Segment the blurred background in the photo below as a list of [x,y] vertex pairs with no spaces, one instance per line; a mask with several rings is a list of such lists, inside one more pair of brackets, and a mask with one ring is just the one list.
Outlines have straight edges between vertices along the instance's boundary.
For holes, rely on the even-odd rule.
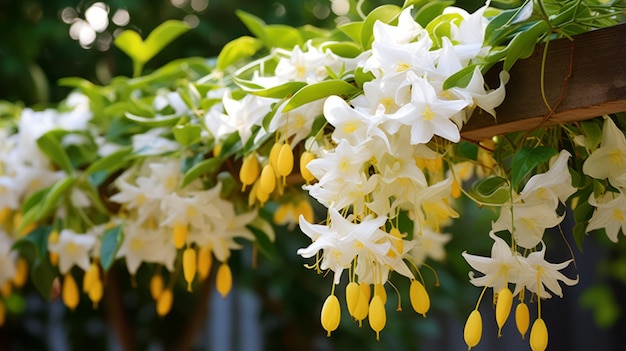
[[[328,339],[318,320],[321,306],[330,291],[332,276],[317,275],[304,267],[305,261],[295,254],[297,249],[308,245],[308,237],[281,227],[271,255],[260,255],[253,266],[253,249],[248,245],[231,260],[235,277],[235,289],[223,300],[211,284],[196,285],[193,293],[187,293],[181,279],[171,314],[161,319],[157,317],[147,286],[154,267],[145,264],[132,279],[121,264],[110,271],[105,301],[95,310],[84,296],[79,307],[73,312],[68,311],[59,299],[47,302],[30,285],[6,300],[8,315],[4,326],[0,328],[0,350],[364,350],[466,350],[462,335],[465,319],[475,304],[481,289],[468,284],[469,267],[460,255],[464,249],[474,254],[488,255],[492,242],[474,240],[476,234],[485,237],[492,217],[488,211],[479,211],[474,205],[460,202],[456,207],[465,207],[466,216],[445,231],[455,235],[448,247],[448,256],[444,262],[428,262],[435,268],[441,285],[435,288],[435,277],[428,269],[423,269],[433,306],[426,320],[413,312],[408,301],[402,301],[403,312],[393,312],[398,296],[389,286],[388,323],[378,343],[367,323],[362,328],[348,319],[346,309],[339,329]],[[300,26],[306,24],[329,28],[348,19],[356,19],[355,0],[121,0],[99,1],[39,0],[0,0],[0,99],[41,108],[53,105],[67,96],[69,89],[55,84],[61,77],[78,76],[104,86],[115,76],[132,74],[132,62],[111,43],[120,30],[134,29],[144,36],[166,19],[181,19],[194,28],[170,45],[146,65],[146,73],[174,59],[193,56],[214,57],[229,40],[250,33],[234,14],[236,9],[247,11],[272,24],[279,23]],[[564,223],[563,231],[578,265],[565,272],[570,278],[580,274],[579,285],[564,290],[564,299],[554,298],[542,304],[551,339],[548,350],[622,350],[626,326],[626,239],[613,246],[604,238],[587,238],[581,254],[571,240],[571,224]],[[527,340],[521,340],[511,318],[498,340],[489,291],[481,306],[484,323],[483,339],[476,350],[529,350]],[[552,263],[573,258],[560,232],[546,234],[550,242],[547,258]],[[483,1],[466,0],[455,3],[471,12],[483,5]],[[395,278],[394,285],[408,298],[408,280]],[[365,10],[382,3],[403,4],[401,0],[390,1],[365,1]],[[492,4],[504,7],[515,6],[522,1],[509,0]],[[336,290],[342,299],[345,282]]]

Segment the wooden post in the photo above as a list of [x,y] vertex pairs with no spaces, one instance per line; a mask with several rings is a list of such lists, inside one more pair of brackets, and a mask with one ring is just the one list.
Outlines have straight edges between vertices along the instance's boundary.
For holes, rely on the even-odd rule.
[[[544,81],[547,101],[555,111],[551,111],[544,103],[541,94],[541,65],[544,45],[538,45],[532,56],[527,59],[518,61],[511,70],[511,78],[506,87],[506,97],[504,103],[496,109],[497,121],[483,111],[476,111],[462,130],[462,138],[476,142],[493,136],[517,131],[532,130],[542,126],[574,122],[608,114],[626,111],[626,23],[615,26],[574,36],[574,41],[565,38],[549,42]],[[487,76],[487,82],[494,87],[498,85],[497,76],[501,68],[494,67]]]

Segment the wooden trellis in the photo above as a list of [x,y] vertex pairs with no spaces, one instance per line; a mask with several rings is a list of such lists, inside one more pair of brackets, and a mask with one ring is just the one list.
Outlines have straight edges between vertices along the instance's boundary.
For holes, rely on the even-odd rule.
[[[478,141],[497,135],[516,131],[531,130],[541,126],[578,121],[608,114],[626,111],[626,24],[576,35],[573,42],[568,39],[560,39],[549,42],[544,80],[546,98],[553,111],[546,106],[541,95],[541,67],[544,45],[540,45],[528,59],[518,61],[511,70],[511,78],[506,87],[506,97],[504,103],[496,109],[497,122],[488,114],[481,111],[474,113],[469,123],[463,128],[462,135],[466,140]],[[497,86],[497,69],[493,69],[487,79],[491,86]]]

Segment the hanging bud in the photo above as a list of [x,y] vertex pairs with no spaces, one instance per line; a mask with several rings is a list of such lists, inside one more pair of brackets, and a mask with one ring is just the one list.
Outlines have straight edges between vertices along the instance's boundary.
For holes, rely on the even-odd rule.
[[522,337],[524,340],[525,334],[528,330],[530,321],[530,315],[528,307],[524,302],[520,302],[516,308],[515,314],[516,326]]
[[91,287],[95,282],[99,280],[99,276],[100,274],[98,266],[95,262],[92,262],[89,268],[85,274],[83,278],[83,292],[87,293],[90,291]]
[[359,323],[359,327],[363,326],[362,325],[362,321],[368,316],[369,308],[370,296],[365,294],[360,288],[358,301],[354,312],[353,316]]
[[216,279],[216,288],[223,298],[227,296],[230,291],[232,287],[232,273],[230,268],[227,263],[222,263],[218,269]]
[[315,155],[308,151],[304,151],[306,152],[303,152],[300,158],[300,172],[303,178],[306,182],[308,184],[314,180],[315,180],[315,176],[308,170],[307,166],[309,162],[315,159]]
[[240,173],[239,174],[240,180],[243,184],[242,191],[244,191],[246,186],[254,183],[259,176],[260,168],[259,163],[257,158],[254,154],[244,159],[244,160],[240,169]]
[[155,301],[158,300],[164,289],[164,283],[161,274],[157,273],[156,273],[151,277],[150,284],[150,292],[152,297]]
[[164,289],[157,300],[156,304],[156,308],[157,314],[161,317],[163,317],[169,313],[172,307],[173,301],[173,294],[171,289]]
[[383,304],[385,304],[387,300],[387,294],[383,284],[375,284],[374,287],[374,296],[380,296],[381,300],[382,300]]
[[13,283],[16,288],[20,288],[26,283],[28,276],[28,265],[27,261],[23,258],[19,256],[16,262],[16,270],[15,274],[13,278]]
[[187,226],[181,223],[179,223],[174,226],[173,230],[173,234],[174,244],[176,248],[176,249],[180,249],[184,246],[188,234],[188,230]]
[[100,279],[97,279],[97,280],[93,282],[88,292],[88,296],[90,300],[91,300],[93,304],[93,308],[96,309],[98,308],[98,305],[101,300],[103,296],[103,285]]
[[371,296],[371,288],[369,284],[365,283],[359,283],[359,286],[365,297],[365,300],[369,303]]
[[547,348],[548,340],[548,333],[546,325],[542,318],[538,318],[533,324],[530,334],[530,344],[532,351],[543,351]]
[[192,283],[196,275],[197,261],[196,253],[195,249],[189,247],[183,251],[183,272],[184,278],[187,283],[187,290],[191,292],[192,290]]
[[67,273],[64,277],[63,281],[62,294],[62,299],[64,303],[69,309],[73,311],[77,306],[79,302],[79,291],[76,282],[71,274]]
[[410,286],[410,301],[413,308],[418,314],[422,314],[426,318],[426,314],[430,307],[430,299],[428,294],[423,285],[419,281],[412,279]]
[[257,194],[260,189],[264,193],[269,195],[273,192],[276,186],[276,178],[273,167],[269,164],[266,164],[263,168],[262,173],[261,171],[260,186],[257,190]]
[[376,333],[376,339],[379,340],[379,334],[381,330],[385,327],[386,323],[386,312],[383,301],[380,295],[375,294],[371,301],[369,305],[369,322],[370,326]]
[[[272,147],[270,151],[269,158],[269,162],[271,165],[274,171],[276,171],[278,163],[279,155],[282,145],[281,143],[275,143]],[[277,172],[275,175],[277,178],[279,175]]]
[[451,196],[455,199],[459,199],[462,194],[462,190],[460,185],[456,177],[453,177],[451,193]]
[[213,149],[213,157],[218,158],[221,153],[223,145],[221,144],[216,144]]
[[348,310],[350,315],[354,317],[355,315],[361,293],[360,289],[359,284],[353,281],[349,283],[346,287],[346,302]]
[[294,158],[292,149],[288,143],[284,143],[281,147],[279,152],[276,166],[277,166],[276,170],[279,176],[283,176],[283,184],[286,178],[292,172],[294,164]]
[[473,310],[470,314],[466,322],[464,329],[464,340],[468,346],[468,350],[477,345],[480,341],[482,334],[482,319],[479,310]]
[[2,327],[4,325],[6,316],[6,310],[4,304],[2,300],[0,300],[0,327]]
[[322,326],[327,332],[327,336],[330,336],[331,332],[337,329],[339,325],[341,311],[339,301],[335,295],[329,295],[325,301],[322,307],[321,314],[321,322]]
[[199,250],[197,263],[198,267],[197,268],[199,279],[202,280],[206,279],[209,276],[212,265],[212,261],[213,259],[210,245],[207,245]]
[[256,199],[261,203],[261,205],[265,204],[268,201],[270,193],[265,193],[260,185],[260,180],[259,182],[259,186],[256,187],[255,194]]
[[7,280],[2,286],[0,290],[0,294],[2,297],[7,298],[12,292],[12,286],[11,282]]
[[497,294],[496,311],[496,320],[498,327],[498,335],[500,338],[502,328],[509,316],[511,309],[513,298],[512,292],[507,287],[503,287]]

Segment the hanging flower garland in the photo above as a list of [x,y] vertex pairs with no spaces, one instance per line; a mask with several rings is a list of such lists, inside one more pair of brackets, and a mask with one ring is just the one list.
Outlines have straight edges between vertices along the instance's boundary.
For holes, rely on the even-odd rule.
[[[241,249],[240,240],[276,239],[271,222],[259,213],[269,202],[278,204],[272,216],[275,224],[297,224],[312,244],[297,251],[318,272],[333,271],[331,290],[321,310],[321,324],[329,335],[340,326],[341,308],[334,287],[346,280],[346,303],[350,316],[361,325],[366,318],[378,338],[386,323],[386,289],[392,271],[409,280],[411,308],[425,317],[430,309],[430,284],[420,273],[426,259],[442,260],[451,235],[443,232],[450,221],[463,215],[455,210],[455,200],[462,196],[499,212],[487,236],[494,241],[490,258],[462,253],[471,268],[470,283],[484,289],[466,322],[464,337],[469,349],[480,342],[483,321],[478,308],[486,289],[492,288],[499,334],[518,298],[514,319],[523,338],[530,327],[530,346],[534,351],[546,349],[549,334],[541,313],[542,300],[562,293],[561,283],[571,286],[579,281],[560,272],[572,262],[546,262],[544,232],[563,222],[563,204],[577,210],[578,235],[602,229],[613,243],[626,231],[626,138],[611,116],[543,131],[490,139],[475,145],[461,140],[461,130],[477,108],[495,117],[495,108],[504,100],[509,68],[519,59],[529,55],[537,42],[555,35],[569,36],[572,23],[589,29],[614,23],[620,10],[615,4],[574,6],[573,2],[547,7],[541,2],[526,1],[520,8],[504,11],[490,8],[489,3],[472,14],[443,2],[427,5],[419,1],[406,1],[403,7],[382,5],[360,20],[327,32],[268,25],[248,13],[238,14],[257,38],[242,37],[226,45],[215,62],[195,59],[174,62],[146,76],[139,76],[144,64],[167,42],[188,29],[179,22],[166,22],[143,42],[134,32],[123,32],[115,43],[134,60],[135,78],[120,78],[103,88],[73,77],[61,83],[78,88],[56,109],[14,111],[17,118],[4,118],[0,134],[0,281],[4,298],[24,284],[29,266],[36,286],[47,295],[56,275],[62,276],[62,300],[73,310],[80,301],[74,266],[84,272],[82,289],[96,307],[103,295],[103,277],[117,259],[124,261],[132,276],[143,263],[156,265],[149,287],[159,315],[167,315],[174,299],[172,288],[180,271],[191,292],[195,281],[207,279],[215,258],[218,262],[216,286],[221,295],[229,294],[233,278],[228,262],[232,250]],[[504,60],[499,86],[487,87],[482,74]],[[305,193],[327,208],[326,218],[317,222]],[[527,302],[537,300],[537,319],[531,322]],[[27,260],[16,253],[29,244],[36,248]],[[0,326],[5,316],[0,298]],[[585,18],[585,11],[603,16]]]

